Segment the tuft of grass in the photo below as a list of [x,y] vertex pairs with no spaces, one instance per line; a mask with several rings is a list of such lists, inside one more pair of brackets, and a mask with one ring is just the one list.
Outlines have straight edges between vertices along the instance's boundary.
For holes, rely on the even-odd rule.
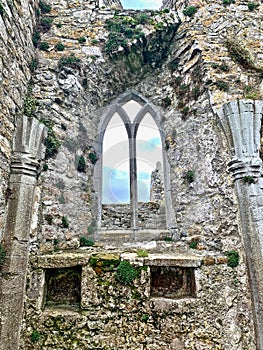
[[198,242],[197,241],[193,241],[189,243],[189,248],[194,249],[196,249],[198,244]]

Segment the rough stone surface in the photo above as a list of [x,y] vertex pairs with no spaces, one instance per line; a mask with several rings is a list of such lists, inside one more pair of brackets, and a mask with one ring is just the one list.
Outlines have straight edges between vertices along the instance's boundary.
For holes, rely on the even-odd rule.
[[[259,130],[254,126],[250,129],[239,125],[243,138],[235,149],[229,140],[227,132],[217,112],[223,107],[224,111],[241,107],[243,116],[249,119],[256,104],[250,100],[262,100],[262,52],[263,34],[261,24],[262,3],[250,12],[247,1],[238,1],[224,6],[220,0],[208,3],[204,1],[164,1],[163,7],[170,11],[143,11],[150,22],[135,25],[145,35],[131,39],[111,53],[105,52],[105,43],[111,38],[105,21],[120,18],[130,23],[140,13],[136,11],[118,11],[91,0],[86,2],[71,1],[67,2],[51,1],[51,12],[41,15],[53,20],[50,30],[42,30],[40,41],[49,44],[47,51],[36,49],[38,64],[32,75],[31,88],[27,89],[30,76],[28,66],[33,54],[32,36],[34,19],[34,5],[26,1],[20,4],[2,2],[5,12],[0,15],[1,64],[1,83],[0,154],[0,231],[4,225],[6,204],[12,195],[7,189],[12,140],[16,118],[21,118],[24,100],[31,108],[31,116],[45,123],[48,134],[47,151],[34,197],[31,222],[26,235],[30,258],[27,271],[27,287],[14,301],[13,311],[22,312],[23,300],[24,306],[20,349],[133,349],[260,350],[259,333],[253,314],[258,308],[252,306],[253,281],[261,284],[248,268],[246,255],[250,254],[244,232],[252,229],[257,239],[262,233],[262,181],[261,163],[250,162],[246,169],[253,178],[255,168],[258,183],[247,190],[238,171],[241,163],[231,163],[230,168],[237,177],[232,178],[227,166],[237,151],[240,156],[251,142],[247,143],[249,130]],[[101,212],[98,163],[102,157],[100,139],[101,124],[112,108],[124,97],[145,98],[157,113],[160,121],[160,133],[163,138],[164,173],[170,184],[165,190],[166,227],[162,227],[158,235],[154,231],[155,219],[148,223],[150,231],[130,232],[125,229],[114,231],[112,225],[101,236],[107,235],[106,245],[98,242],[91,248],[80,248],[80,238],[100,238]],[[151,296],[151,266],[173,266],[194,269],[196,289],[195,297],[164,298]],[[81,267],[81,299],[79,305],[46,305],[46,269],[56,269],[60,279],[63,269]],[[122,284],[116,276],[121,259],[129,260],[137,271],[135,280],[129,284]],[[244,227],[239,215],[243,215],[238,197],[245,191],[248,225]],[[233,250],[239,252],[240,260],[236,267],[229,267],[225,253]],[[183,11],[189,5],[197,7],[196,15],[188,17]],[[78,170],[79,157],[86,159],[84,169]],[[148,257],[139,257],[138,249],[148,250]],[[255,107],[258,115],[256,125],[262,120],[262,112]],[[7,316],[9,307],[6,301],[2,309]],[[236,196],[234,180],[238,181],[240,188]],[[246,100],[243,106],[228,101]],[[57,44],[64,44],[64,49],[59,52]],[[262,264],[262,257],[259,253],[255,258]],[[24,249],[17,247],[20,255]],[[13,258],[18,253],[14,247]],[[11,346],[3,344],[5,350]],[[259,141],[258,132],[254,139]]]

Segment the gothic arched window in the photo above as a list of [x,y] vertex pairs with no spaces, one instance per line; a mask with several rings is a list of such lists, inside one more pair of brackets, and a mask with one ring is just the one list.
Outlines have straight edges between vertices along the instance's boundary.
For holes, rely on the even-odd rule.
[[164,138],[159,126],[160,118],[154,109],[147,101],[136,94],[131,93],[113,105],[102,122],[99,141],[101,155],[98,167],[97,178],[101,179],[99,209],[101,218],[100,223],[100,231],[111,230],[129,230],[134,233],[143,230],[164,230],[175,225],[170,210],[165,210],[169,201],[167,178],[167,162],[164,156]]

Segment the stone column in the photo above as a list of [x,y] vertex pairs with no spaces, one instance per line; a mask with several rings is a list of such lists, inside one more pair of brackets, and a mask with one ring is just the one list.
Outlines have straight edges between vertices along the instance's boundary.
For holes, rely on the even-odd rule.
[[259,156],[260,142],[260,133],[263,111],[263,101],[241,100],[236,101],[232,101],[224,105],[218,114],[232,154],[232,159],[229,164],[229,169],[233,175],[239,204],[240,226],[243,237],[246,253],[247,264],[253,303],[254,319],[258,350],[263,350],[263,192],[262,161]]
[[21,117],[18,122],[16,134],[13,147],[13,155],[11,161],[11,169],[8,193],[8,206],[5,230],[3,237],[3,245],[7,253],[6,260],[1,272],[0,280],[0,298],[1,302],[0,309],[1,312],[0,317],[0,350],[15,350],[19,349],[20,330],[22,320],[29,250],[29,244],[31,221],[31,215],[39,165],[39,161],[42,157],[43,153],[42,149],[44,133],[44,125],[39,123],[36,119],[30,119],[26,117]]

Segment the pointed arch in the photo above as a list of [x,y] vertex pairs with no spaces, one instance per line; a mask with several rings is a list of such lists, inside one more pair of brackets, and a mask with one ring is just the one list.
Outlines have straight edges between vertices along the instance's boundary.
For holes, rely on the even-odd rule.
[[[106,109],[106,113],[103,115],[99,124],[98,137],[98,141],[99,161],[97,162],[95,171],[96,173],[97,189],[99,192],[98,210],[99,216],[99,230],[103,229],[102,224],[102,186],[103,158],[103,142],[106,129],[115,113],[120,117],[126,128],[129,145],[130,201],[129,213],[126,215],[130,217],[130,226],[131,230],[134,234],[133,236],[136,240],[136,232],[143,228],[139,221],[140,211],[150,211],[146,202],[151,202],[149,198],[145,203],[138,203],[138,175],[137,162],[138,164],[137,154],[136,137],[137,139],[138,129],[144,119],[148,114],[152,118],[153,122],[157,129],[160,136],[161,160],[163,170],[160,172],[160,163],[155,173],[155,180],[158,172],[159,176],[163,176],[163,190],[164,196],[162,214],[164,218],[158,227],[164,229],[168,229],[174,232],[176,227],[174,214],[172,208],[172,204],[170,186],[170,169],[164,145],[165,141],[164,133],[161,127],[161,117],[156,108],[144,97],[134,91],[130,91],[117,99]],[[156,225],[152,224],[152,230],[156,229]],[[156,214],[160,206],[156,205]],[[159,196],[153,196],[151,198],[156,198]],[[118,208],[119,212],[124,212]],[[145,159],[145,164],[147,163],[147,159]],[[113,224],[112,228],[116,229]],[[159,222],[161,217],[159,214]],[[109,229],[109,224],[106,228]],[[147,225],[149,229],[150,224]],[[148,221],[154,222],[155,220]]]

